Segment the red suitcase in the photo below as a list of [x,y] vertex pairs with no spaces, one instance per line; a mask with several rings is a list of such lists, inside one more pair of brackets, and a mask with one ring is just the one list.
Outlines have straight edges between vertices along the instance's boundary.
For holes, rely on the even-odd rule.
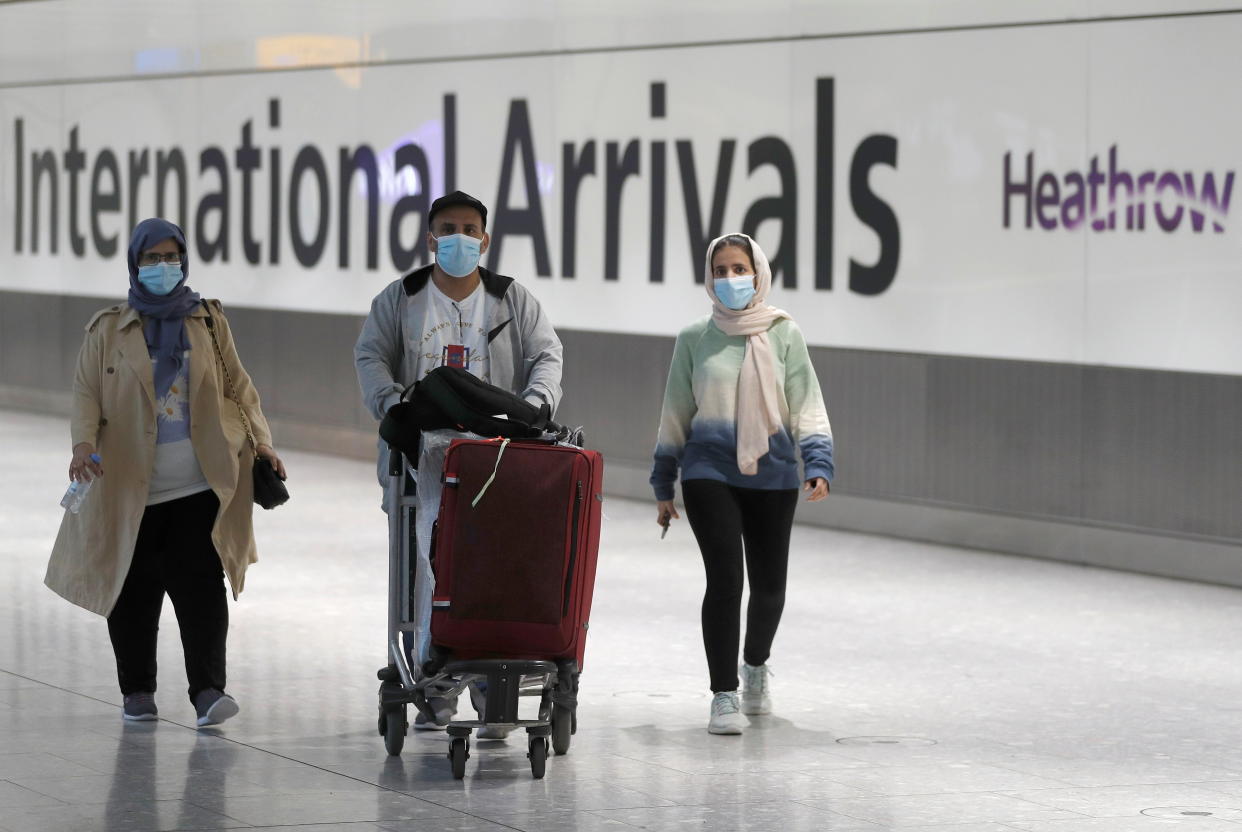
[[545,442],[489,440],[455,440],[447,451],[444,469],[445,485],[433,543],[433,569],[436,578],[431,623],[432,642],[462,658],[493,657],[535,659],[574,659],[581,669],[595,578],[600,533],[603,461],[599,452]]

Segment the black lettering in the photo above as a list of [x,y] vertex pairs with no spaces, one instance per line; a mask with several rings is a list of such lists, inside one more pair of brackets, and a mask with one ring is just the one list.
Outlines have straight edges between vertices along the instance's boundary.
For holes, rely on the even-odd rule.
[[666,117],[666,86],[665,82],[652,82],[649,89],[650,95],[650,116],[654,119],[662,119]]
[[379,178],[376,158],[371,146],[361,145],[351,154],[348,148],[342,147],[339,152],[338,237],[338,266],[343,269],[349,266],[350,187],[354,174],[361,169],[366,177],[367,221],[366,229],[367,247],[367,268],[373,270],[378,267]]
[[[281,233],[281,201],[282,191],[280,173],[280,148],[275,146],[269,149],[269,233],[268,237],[269,263],[276,266],[279,262]],[[277,130],[280,126],[280,100],[272,97],[269,101],[269,127]]]
[[797,177],[792,149],[781,139],[770,135],[752,142],[748,149],[748,165],[751,176],[762,165],[772,165],[778,172],[781,184],[780,195],[757,200],[748,209],[743,221],[742,232],[756,239],[759,226],[766,220],[780,221],[782,231],[779,245],[770,261],[774,286],[779,274],[783,288],[793,289],[797,287]]
[[184,229],[188,210],[186,180],[187,176],[185,158],[180,148],[173,147],[169,152],[156,151],[156,215],[164,219],[169,215],[165,212],[167,179],[170,173],[176,174],[177,186],[177,224]]
[[624,153],[619,153],[619,144],[615,142],[606,142],[605,181],[605,235],[604,280],[617,280],[619,275],[620,221],[620,205],[622,188],[627,178],[638,175],[640,171],[639,142],[635,139],[627,144]]
[[140,152],[128,151],[128,223],[127,228],[132,230],[136,226],[139,206],[139,187],[142,179],[148,176],[150,170],[148,149],[144,148]]
[[561,273],[563,277],[572,278],[576,276],[576,229],[579,188],[583,179],[587,176],[596,174],[596,142],[590,139],[583,146],[580,154],[575,159],[574,146],[570,141],[563,144],[562,155],[562,260]]
[[[648,278],[650,282],[660,283],[664,282],[667,186],[666,141],[659,140],[651,142],[651,180],[649,222],[649,257]],[[665,119],[667,112],[666,82],[653,82],[650,86],[650,115],[652,119]]]
[[31,157],[32,162],[31,253],[38,253],[40,194],[40,184],[45,174],[49,183],[49,242],[50,252],[54,254],[58,252],[58,239],[59,195],[57,159],[51,150],[46,150],[41,153],[32,152]]
[[[424,221],[429,210],[430,198],[429,190],[430,174],[427,157],[422,148],[414,144],[405,144],[397,149],[394,159],[394,180],[399,184],[402,180],[400,173],[407,166],[412,168],[418,187],[417,193],[404,195],[394,204],[389,225],[389,247],[393,266],[400,272],[405,272],[416,262],[425,262],[428,257],[426,236],[423,232]],[[410,214],[418,214],[419,220],[415,227],[414,246],[408,249],[402,246],[400,232],[403,219]]]
[[649,282],[662,283],[664,279],[665,256],[667,185],[666,141],[652,141],[651,146],[651,181],[649,223],[649,266],[648,270]]
[[[100,214],[107,212],[120,212],[120,191],[118,160],[112,150],[105,148],[97,154],[91,175],[90,208],[92,242],[99,255],[106,258],[114,256],[117,249],[117,234],[105,235],[101,229],[99,222]],[[105,173],[111,178],[110,186],[105,190],[100,184]]]
[[443,98],[443,120],[444,193],[450,193],[456,189],[456,119],[455,94],[446,94]]
[[241,175],[241,187],[242,193],[241,212],[242,249],[245,260],[252,265],[257,265],[261,258],[261,246],[254,238],[252,224],[252,174],[261,164],[261,153],[251,142],[252,121],[248,120],[243,124],[241,131],[241,144],[235,149],[234,162]]
[[897,139],[888,135],[871,135],[861,142],[855,152],[850,171],[850,194],[854,212],[860,220],[874,229],[880,241],[880,253],[875,265],[867,266],[850,259],[849,286],[851,291],[864,295],[878,295],[885,291],[895,278],[900,255],[900,235],[896,215],[888,204],[876,196],[869,186],[868,177],[871,168],[879,163],[897,168]]
[[833,199],[835,164],[835,82],[833,77],[817,78],[816,87],[816,168],[815,203],[815,237],[816,243],[814,284],[816,290],[831,290],[832,286],[834,247],[834,208]]
[[680,140],[676,143],[685,205],[693,274],[697,283],[704,283],[706,272],[706,257],[708,244],[721,234],[725,204],[731,178],[732,162],[737,140],[727,139],[721,141],[709,218],[705,231],[699,196],[692,143],[687,140]]
[[[504,147],[497,204],[488,257],[490,268],[498,269],[501,259],[504,239],[508,236],[531,236],[538,276],[551,276],[551,267],[544,224],[527,103],[525,99],[514,99],[511,103]],[[519,154],[521,158],[526,207],[521,209],[510,207],[509,201],[515,158]]]
[[[289,213],[291,240],[297,260],[302,266],[310,268],[316,265],[322,256],[327,241],[329,220],[328,207],[328,180],[325,163],[317,148],[309,144],[302,147],[295,158],[290,180]],[[301,188],[304,176],[309,171],[314,175],[317,191],[318,221],[314,236],[308,243],[302,235],[301,208]]]
[[22,253],[22,241],[24,234],[23,219],[25,214],[24,193],[24,121],[20,119],[15,119],[14,126],[14,138],[15,158],[14,162],[15,176],[14,227],[14,239],[15,253]]
[[[227,262],[229,254],[229,184],[227,158],[219,147],[209,146],[200,153],[200,177],[210,169],[216,170],[219,178],[219,190],[204,195],[199,202],[195,217],[195,236],[197,255],[204,263],[212,262],[219,255],[221,262]],[[212,211],[218,213],[215,237],[210,239],[207,218]]]
[[78,128],[76,124],[69,132],[69,146],[64,155],[64,166],[68,183],[68,222],[70,247],[75,256],[82,257],[85,252],[85,236],[79,231],[78,218],[78,173],[84,170],[86,158],[78,144]]

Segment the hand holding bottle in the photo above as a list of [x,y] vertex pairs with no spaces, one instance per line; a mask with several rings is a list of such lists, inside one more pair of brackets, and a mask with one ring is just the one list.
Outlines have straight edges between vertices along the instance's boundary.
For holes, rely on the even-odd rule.
[[104,475],[100,458],[92,444],[87,442],[82,442],[74,446],[72,459],[69,468],[69,477],[71,481],[80,482],[90,481],[95,477]]
[[79,443],[74,450],[69,472],[71,482],[59,504],[74,514],[78,513],[97,477],[103,474],[101,459],[90,443]]

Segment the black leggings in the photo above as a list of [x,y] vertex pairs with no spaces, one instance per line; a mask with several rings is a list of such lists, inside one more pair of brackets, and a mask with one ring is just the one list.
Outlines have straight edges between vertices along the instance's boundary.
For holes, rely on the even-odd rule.
[[713,693],[738,689],[737,661],[740,636],[740,611],[745,568],[750,584],[746,637],[742,658],[753,667],[766,663],[784,606],[790,534],[799,492],[795,489],[783,490],[746,489],[711,480],[683,480],[683,498],[688,520],[700,547],[706,571],[706,589],[701,612],[703,635]]
[[211,490],[145,508],[130,568],[115,608],[107,618],[122,694],[156,691],[156,649],[159,620],[165,592],[172,600],[180,629],[191,702],[202,689],[214,688],[223,691],[225,684],[225,647],[229,620],[222,564],[210,536],[220,503]]

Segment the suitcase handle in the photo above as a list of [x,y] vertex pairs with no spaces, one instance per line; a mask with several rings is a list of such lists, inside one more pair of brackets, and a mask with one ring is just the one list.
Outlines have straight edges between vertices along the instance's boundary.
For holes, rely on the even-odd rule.
[[582,480],[577,480],[577,495],[575,499],[571,529],[570,554],[564,588],[564,594],[562,617],[567,617],[570,609],[572,584],[578,546],[579,527],[581,511],[583,502],[583,487]]

